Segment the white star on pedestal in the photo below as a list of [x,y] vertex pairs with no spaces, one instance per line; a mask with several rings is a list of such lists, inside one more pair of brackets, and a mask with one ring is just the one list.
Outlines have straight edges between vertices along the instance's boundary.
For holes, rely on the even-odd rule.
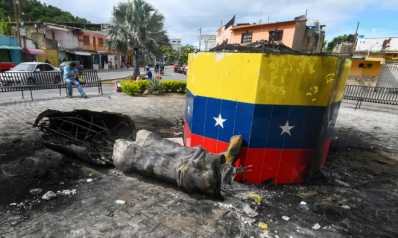
[[215,126],[220,125],[223,129],[223,122],[227,121],[225,120],[227,119],[223,119],[221,115],[221,112],[218,117],[219,118],[213,117],[216,121],[216,122]]
[[290,130],[296,126],[289,126],[289,122],[287,121],[285,125],[286,126],[280,126],[280,127],[282,130],[281,136],[282,135],[285,133],[289,134],[291,136]]

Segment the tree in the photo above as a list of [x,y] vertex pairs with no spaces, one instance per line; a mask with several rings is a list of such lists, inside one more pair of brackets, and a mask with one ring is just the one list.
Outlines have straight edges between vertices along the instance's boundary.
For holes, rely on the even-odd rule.
[[333,52],[333,50],[337,45],[342,43],[343,42],[353,42],[354,40],[354,35],[352,34],[347,35],[345,34],[344,36],[340,36],[333,38],[333,40],[328,43],[325,51],[328,52]]
[[11,25],[3,22],[1,22],[0,25],[0,35],[5,36],[13,36],[15,35],[13,31],[12,30]]
[[175,50],[170,46],[163,46],[162,45],[161,50],[166,61],[173,63],[176,61],[177,57],[177,51]]
[[168,32],[163,29],[165,17],[161,13],[150,4],[142,0],[140,2],[139,7],[137,0],[136,0],[119,3],[118,6],[113,9],[111,22],[109,24],[106,28],[107,37],[106,46],[107,48],[123,54],[131,53],[137,57],[138,51],[144,60],[144,64],[154,61],[156,57],[160,57],[162,53],[161,46],[168,45],[169,40],[166,34]]
[[189,53],[193,53],[198,51],[198,50],[195,46],[191,45],[187,45],[180,47],[180,49],[178,59],[180,65],[187,64],[188,60],[188,57]]
[[[63,11],[60,9],[51,5],[42,4],[40,1],[34,0],[26,0],[22,2],[21,7],[24,14],[22,17],[24,21],[30,20],[35,21],[44,21],[52,23],[73,22],[86,23],[90,22],[83,18],[75,18],[68,12]],[[5,19],[3,20],[7,20],[9,15],[14,22],[15,18],[13,0],[0,0],[0,20]],[[80,20],[83,19],[83,22]]]

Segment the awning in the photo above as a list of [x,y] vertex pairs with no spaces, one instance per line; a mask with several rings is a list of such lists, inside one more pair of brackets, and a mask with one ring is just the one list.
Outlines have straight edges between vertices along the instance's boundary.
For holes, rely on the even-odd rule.
[[45,55],[45,51],[40,49],[24,49],[25,52],[29,54],[44,55]]
[[48,27],[48,28],[57,30],[66,31],[70,32],[71,30],[66,28],[54,26],[48,25],[45,26]]
[[0,45],[0,49],[4,49],[15,50],[22,50],[22,48],[18,46],[12,46]]
[[87,56],[91,56],[92,53],[88,52],[76,51],[70,51],[72,52],[67,52],[69,53],[78,55]]

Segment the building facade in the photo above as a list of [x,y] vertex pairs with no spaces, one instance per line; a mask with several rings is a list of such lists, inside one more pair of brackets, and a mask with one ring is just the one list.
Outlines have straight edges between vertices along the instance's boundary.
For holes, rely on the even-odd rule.
[[48,59],[52,65],[57,66],[63,61],[79,61],[86,69],[98,69],[108,65],[110,61],[115,62],[115,54],[109,51],[105,48],[106,40],[106,36],[104,32],[87,30],[74,27],[49,23],[26,23],[25,26],[28,38],[34,39],[38,45],[43,51],[43,54],[38,56],[38,61],[43,62]]
[[22,62],[21,56],[21,52],[22,48],[20,46],[19,48],[18,39],[15,37],[0,36],[0,62],[14,62],[12,63],[18,64]]
[[232,27],[234,26],[235,20],[235,15],[231,20],[224,25],[219,28],[216,32],[216,46],[224,44],[229,44],[231,43],[232,31]]
[[388,38],[359,38],[356,43],[355,50],[352,57],[353,59],[347,84],[352,85],[377,86],[380,81],[380,76],[386,76],[395,78],[394,80],[398,82],[398,71],[391,72],[391,68],[395,71],[395,67],[390,66],[398,63],[398,37],[390,37]]
[[311,28],[306,25],[308,19],[296,18],[295,20],[256,24],[239,24],[235,26],[227,25],[221,27],[217,32],[216,45],[225,44],[241,44],[243,45],[262,40],[280,42],[289,47],[297,51],[314,53],[321,52],[322,48],[322,44],[325,36],[324,31],[318,28]]
[[182,45],[181,43],[181,39],[173,38],[171,39],[169,39],[170,46],[174,49],[174,50],[179,51],[179,49],[180,49]]

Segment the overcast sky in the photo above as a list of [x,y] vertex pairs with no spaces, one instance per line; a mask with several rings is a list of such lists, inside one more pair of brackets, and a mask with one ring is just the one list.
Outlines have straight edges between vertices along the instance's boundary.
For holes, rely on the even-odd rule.
[[[304,15],[308,8],[308,20],[319,20],[322,25],[326,25],[326,39],[330,40],[339,35],[355,33],[357,22],[360,21],[359,33],[367,38],[378,37],[398,37],[398,0],[278,0],[199,0],[195,1],[189,0],[146,0],[166,16],[165,27],[169,33],[170,38],[181,38],[183,44],[197,44],[197,37],[199,33],[199,28],[202,28],[202,34],[214,34],[221,25],[221,20],[225,24],[236,14],[236,23],[250,23],[267,22],[270,16],[270,22],[291,20],[300,15]],[[112,7],[117,4],[120,0],[69,0],[65,1],[57,0],[39,0],[42,2],[69,11],[74,15],[85,18],[94,23],[107,23],[110,19]]]

